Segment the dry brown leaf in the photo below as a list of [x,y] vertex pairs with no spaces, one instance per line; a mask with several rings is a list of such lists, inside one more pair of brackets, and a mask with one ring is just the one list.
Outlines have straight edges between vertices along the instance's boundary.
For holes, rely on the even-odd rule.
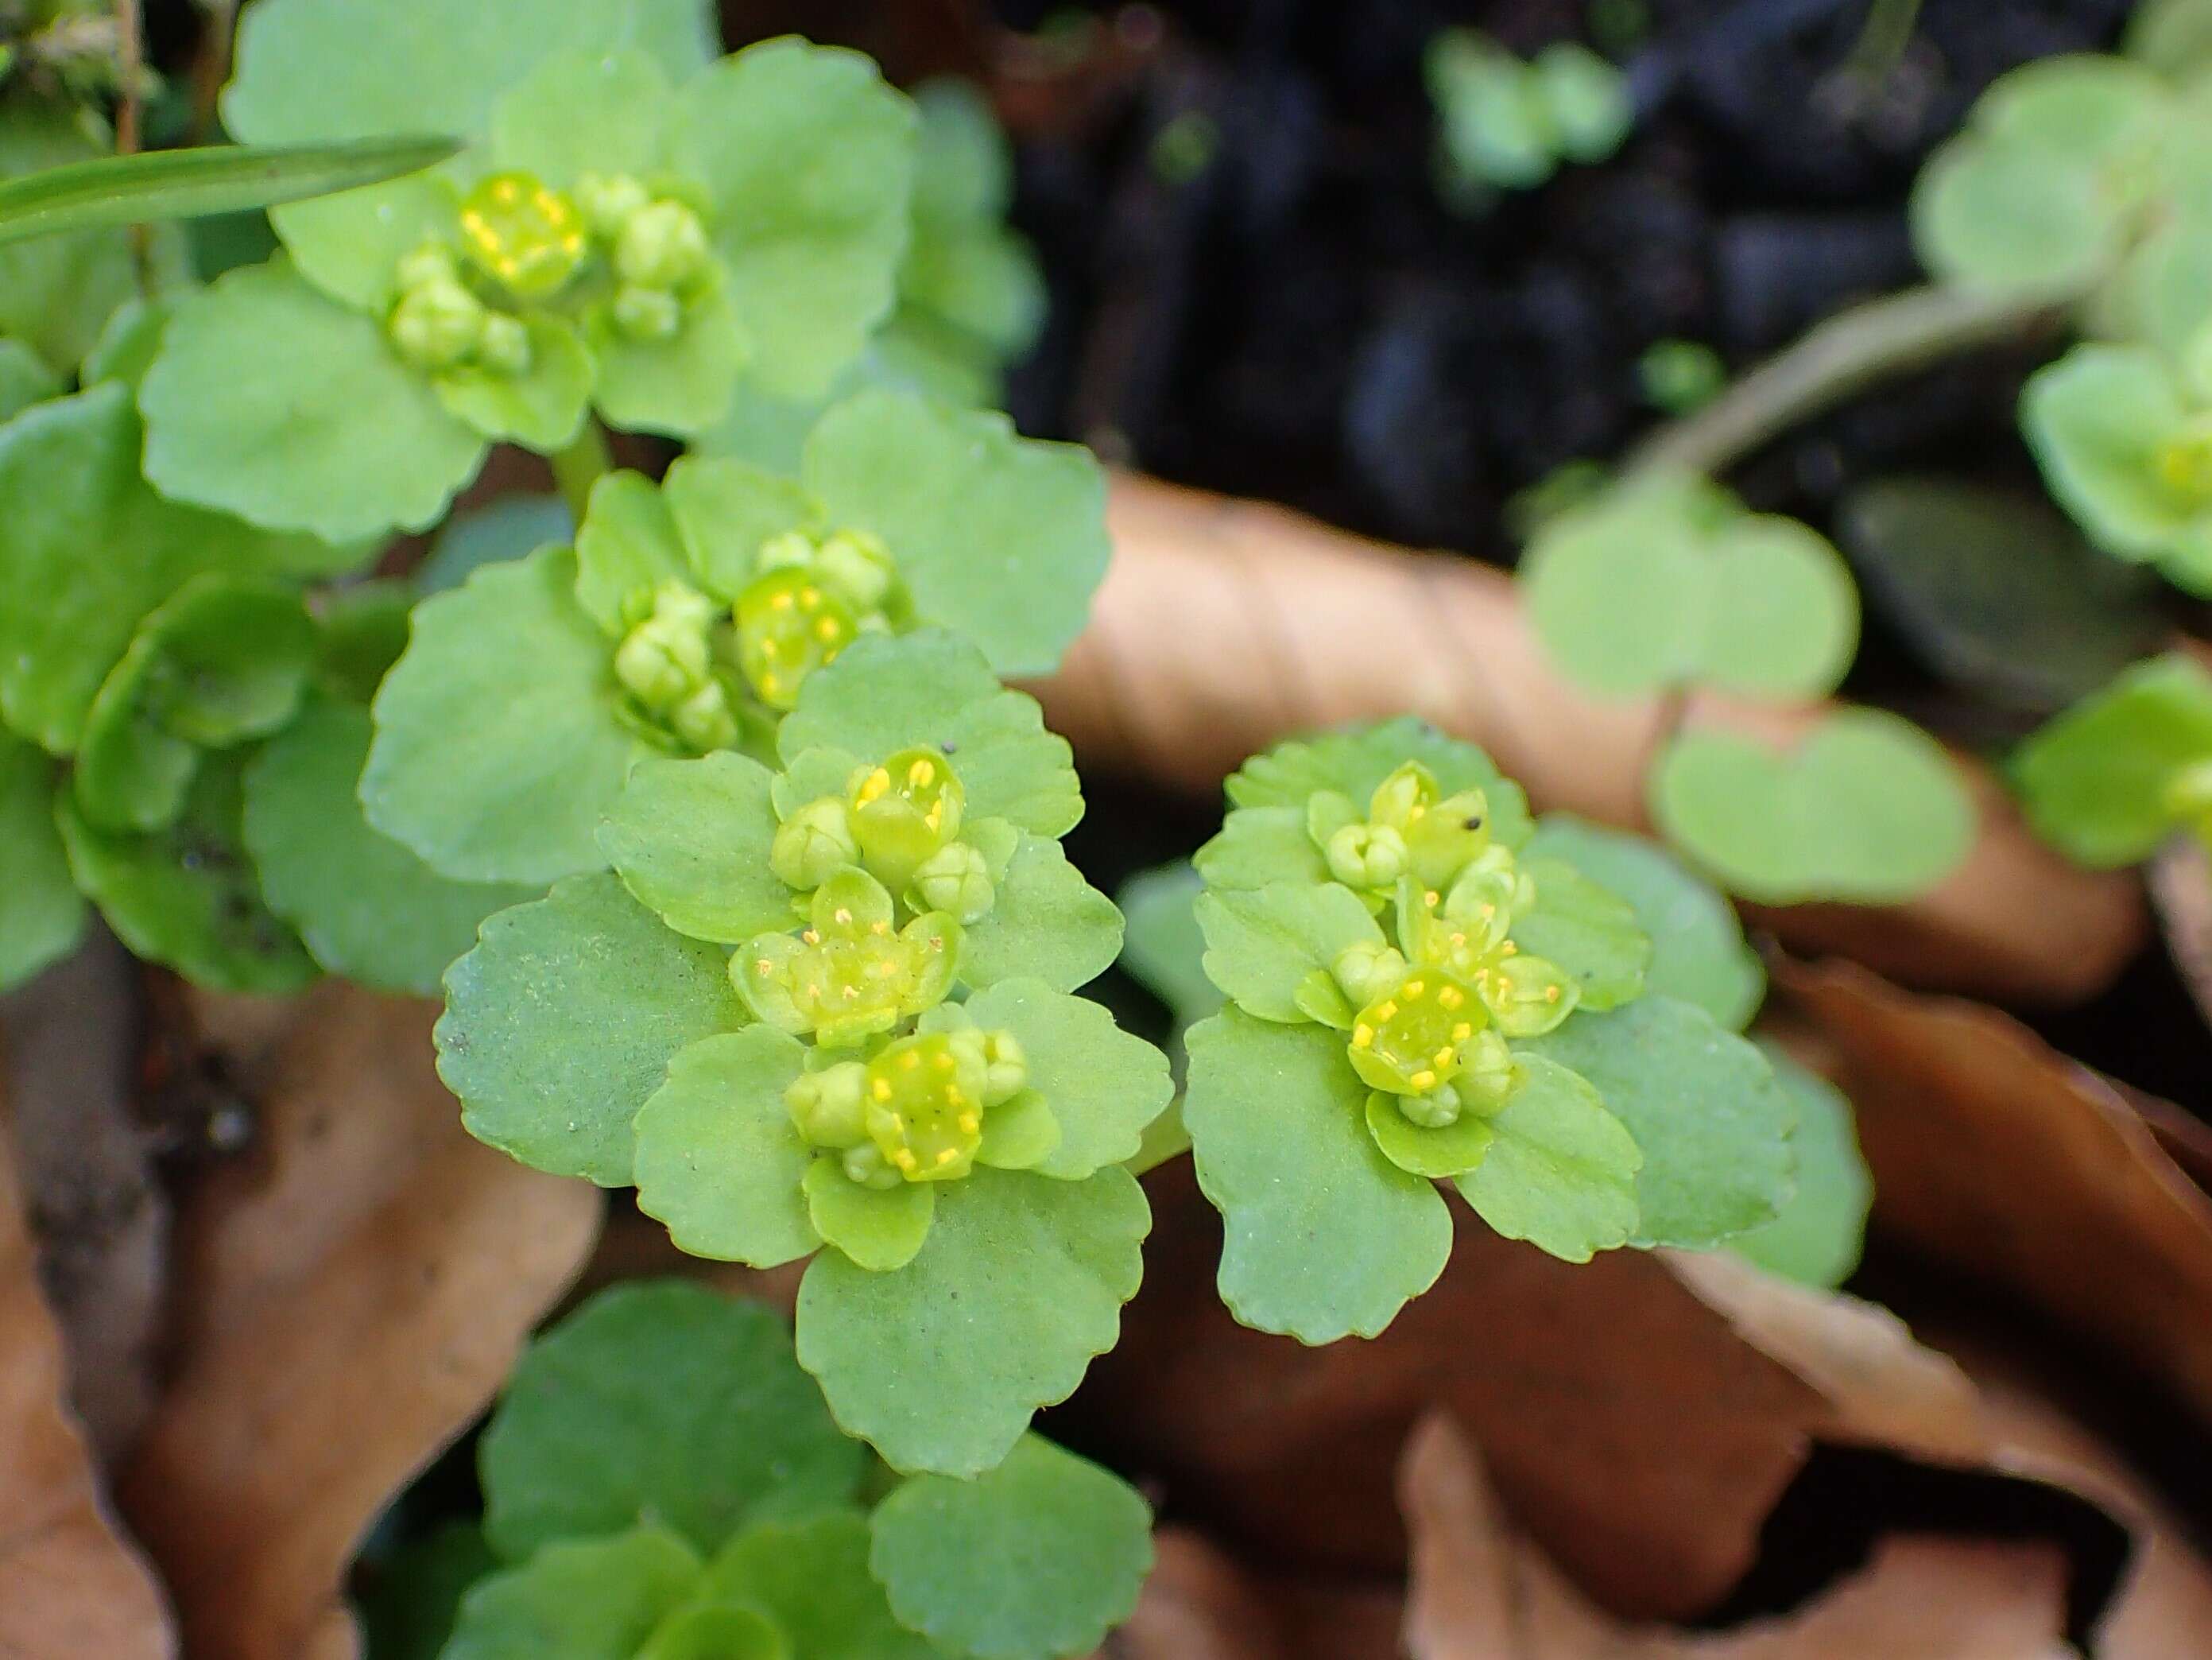
[[1131,1618],[1110,1635],[1094,1660],[1346,1660],[1346,1657],[1384,1657],[1395,1650],[1403,1608],[1403,1595],[1391,1584],[1255,1574],[1197,1533],[1171,1525],[1156,1535],[1157,1560]]
[[27,1660],[156,1660],[176,1652],[163,1597],[145,1566],[108,1520],[83,1436],[64,1406],[66,1368],[60,1335],[39,1290],[34,1258],[6,1135],[0,1134],[0,1655]]
[[[1366,540],[1286,511],[1121,477],[1109,498],[1116,552],[1090,623],[1055,678],[1036,688],[1051,721],[1085,759],[1207,794],[1247,756],[1288,734],[1334,723],[1413,712],[1486,745],[1540,804],[1639,829],[1645,825],[1641,778],[1674,713],[1660,700],[1597,701],[1562,680],[1522,617],[1509,577],[1472,562],[1437,558]],[[1817,906],[1759,913],[1784,938],[1812,948],[1842,950],[1917,983],[2028,998],[2074,999],[2099,990],[2136,949],[2145,929],[2140,892],[2130,877],[2087,873],[2061,860],[2031,836],[1987,769],[1958,757],[1981,811],[1982,833],[1970,860],[1936,891],[1909,905],[1875,911]],[[1686,717],[1786,738],[1816,713],[1763,711],[1695,697]]]
[[1617,1608],[1677,1616],[1709,1605],[1735,1584],[1755,1555],[1759,1524],[1836,1412],[1817,1387],[1745,1341],[1659,1255],[1608,1252],[1585,1267],[1565,1264],[1463,1218],[1451,1264],[1435,1288],[1407,1306],[1382,1338],[1314,1349],[1235,1325],[1215,1294],[1219,1226],[1181,1159],[1146,1177],[1155,1214],[1145,1287],[1125,1318],[1123,1342],[1098,1362],[1071,1409],[1124,1468],[1161,1478],[1173,1504],[1253,1561],[1395,1574],[1405,1549],[1390,1475],[1407,1432],[1434,1405],[1448,1408],[1479,1438],[1516,1512],[1579,1579]]
[[1534,1543],[1519,1534],[1497,1497],[1469,1438],[1445,1415],[1425,1419],[1408,1443],[1400,1476],[1413,1547],[1405,1645],[1414,1660],[2040,1660],[2073,1653],[2063,1643],[2067,1562],[2053,1546],[1979,1542],[1902,1535],[1882,1541],[1868,1565],[1800,1610],[1723,1633],[1698,1634],[1622,1622],[1591,1604]]
[[181,1207],[177,1234],[178,1351],[174,1376],[121,1488],[122,1505],[169,1578],[194,1660],[341,1660],[359,1649],[341,1586],[360,1535],[390,1497],[487,1406],[525,1337],[590,1252],[602,1207],[596,1189],[530,1171],[468,1138],[432,1067],[431,1008],[326,985],[295,1006],[213,1005],[259,1120],[259,1143],[252,1158],[215,1173]]
[[1810,1025],[1814,1046],[1805,1057],[1834,1077],[1856,1106],[1860,1140],[1874,1174],[1879,1226],[1966,1274],[2003,1289],[2166,1381],[2204,1421],[2212,1424],[2212,1200],[2181,1170],[2130,1102],[2097,1074],[2064,1058],[2007,1016],[1976,1005],[1906,994],[1850,964],[1778,964],[1775,979],[1786,1006]]

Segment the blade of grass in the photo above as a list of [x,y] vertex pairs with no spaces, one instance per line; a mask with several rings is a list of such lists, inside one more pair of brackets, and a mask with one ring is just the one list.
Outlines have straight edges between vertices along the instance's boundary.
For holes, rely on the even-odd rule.
[[440,137],[380,137],[326,144],[275,147],[224,146],[103,157],[45,170],[0,183],[0,246],[40,235],[255,209],[374,184],[431,166],[458,151],[457,142]]

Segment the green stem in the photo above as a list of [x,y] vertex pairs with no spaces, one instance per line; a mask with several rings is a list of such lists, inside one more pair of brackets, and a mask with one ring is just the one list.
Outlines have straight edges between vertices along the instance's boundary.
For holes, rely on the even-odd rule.
[[577,525],[581,526],[592,485],[614,467],[605,432],[595,418],[587,417],[574,439],[567,447],[551,453],[548,458],[558,489]]
[[1621,464],[1624,476],[1671,471],[1716,476],[1784,431],[1888,378],[1926,367],[1957,354],[2027,334],[2057,319],[2075,295],[1997,294],[1931,285],[1903,291],[1849,308],[1815,326],[1794,344],[1735,382],[1718,398],[1683,419],[1662,425],[1630,450]]

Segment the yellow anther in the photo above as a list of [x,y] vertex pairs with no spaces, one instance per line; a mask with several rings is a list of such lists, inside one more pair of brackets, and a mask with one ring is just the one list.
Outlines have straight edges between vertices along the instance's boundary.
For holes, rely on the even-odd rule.
[[787,591],[776,591],[770,596],[769,602],[772,608],[778,610],[788,610],[793,603],[792,594]]
[[1366,1048],[1372,1044],[1375,1035],[1374,1030],[1371,1026],[1363,1024],[1355,1026],[1351,1042],[1355,1047]]
[[823,617],[815,625],[817,636],[825,642],[834,641],[839,636],[841,630],[836,618]]
[[1401,988],[1402,994],[1409,998],[1418,998],[1423,994],[1425,988],[1425,982],[1415,977],[1406,982]]
[[1518,953],[1518,946],[1510,939],[1502,943],[1498,948],[1499,955],[1503,957],[1510,957]]
[[940,1167],[951,1164],[960,1156],[957,1151],[951,1146],[939,1149],[933,1162]]
[[1447,986],[1438,992],[1437,1000],[1439,1005],[1448,1010],[1456,1010],[1465,1002],[1465,994],[1456,987]]
[[920,1055],[914,1051],[908,1050],[900,1057],[900,1064],[903,1069],[911,1070],[920,1066]]
[[872,1091],[875,1098],[879,1101],[889,1101],[892,1095],[892,1089],[888,1080],[878,1079],[874,1080]]
[[853,920],[853,915],[848,907],[839,907],[833,913],[836,921],[842,925],[849,925]]
[[1440,903],[1440,894],[1432,889],[1425,892],[1425,903],[1432,908]]
[[1474,1029],[1470,1023],[1462,1022],[1454,1025],[1451,1030],[1451,1035],[1455,1043],[1463,1043],[1472,1037]]
[[981,1122],[979,1116],[972,1112],[961,1114],[957,1121],[960,1128],[966,1134],[974,1134],[980,1133]]
[[870,925],[870,932],[875,934],[883,935],[890,933],[890,925],[887,921],[878,920]]
[[935,778],[934,766],[926,758],[917,758],[908,767],[907,774],[908,782],[915,787],[929,784]]
[[1436,1053],[1434,1058],[1435,1066],[1440,1068],[1449,1066],[1455,1052],[1451,1047],[1440,1048]]
[[1432,1070],[1425,1069],[1413,1074],[1408,1081],[1416,1091],[1425,1091],[1433,1087],[1437,1080],[1437,1074]]
[[956,1064],[954,1058],[949,1052],[939,1052],[933,1063],[939,1071],[951,1071]]
[[799,590],[799,601],[802,607],[811,610],[818,606],[822,601],[820,589],[809,586]]
[[892,1154],[892,1162],[902,1171],[910,1172],[918,1167],[918,1159],[912,1151],[901,1147]]
[[890,775],[885,769],[878,766],[864,781],[855,796],[855,805],[865,806],[874,801],[887,792],[890,784]]
[[1558,1003],[1562,994],[1560,987],[1555,984],[1547,986],[1545,989],[1545,999],[1547,1003]]
[[802,932],[802,937],[804,942],[809,945],[818,945],[820,941],[820,935],[817,930],[811,927]]
[[757,972],[763,975],[768,975],[773,971],[774,964],[771,959],[765,958],[756,958],[755,967]]
[[1398,1006],[1394,1000],[1385,1001],[1376,1006],[1372,1012],[1377,1021],[1389,1021],[1398,1012]]

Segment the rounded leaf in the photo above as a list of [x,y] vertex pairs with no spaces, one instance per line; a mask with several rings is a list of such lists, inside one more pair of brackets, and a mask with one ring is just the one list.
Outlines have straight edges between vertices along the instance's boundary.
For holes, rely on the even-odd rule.
[[562,881],[544,899],[500,912],[483,923],[477,946],[448,970],[447,1010],[434,1028],[440,1075],[462,1104],[464,1126],[479,1139],[537,1168],[616,1186],[633,1180],[632,1120],[658,1088],[672,1058],[690,1043],[738,1026],[744,1018],[729,983],[722,952],[677,934],[633,899],[611,873],[593,873]]
[[923,1245],[933,1213],[938,1183],[902,1181],[890,1189],[869,1187],[850,1181],[834,1158],[817,1156],[805,1170],[803,1188],[809,1219],[823,1240],[860,1267],[880,1273],[896,1269],[908,1263]]
[[415,851],[434,868],[461,879],[541,882],[603,866],[596,826],[645,746],[617,719],[611,682],[611,647],[574,600],[575,560],[567,550],[545,548],[525,560],[480,568],[461,588],[431,596],[416,608],[410,646],[384,680],[373,707],[377,731],[361,787],[370,823]]
[[435,376],[435,393],[446,410],[488,441],[512,442],[544,453],[560,449],[574,440],[586,415],[594,381],[595,363],[573,326],[562,319],[540,315],[526,319],[531,356],[528,368],[518,374],[466,363]]
[[531,1344],[516,1365],[477,1450],[489,1539],[500,1555],[517,1561],[561,1539],[611,1534],[645,1523],[667,1528],[703,1554],[759,1522],[797,1519],[850,1503],[860,1478],[865,1450],[836,1431],[814,1383],[796,1365],[788,1329],[768,1308],[681,1280],[623,1284],[598,1293]]
[[774,775],[757,761],[726,751],[695,760],[650,759],[638,765],[608,810],[599,832],[599,847],[634,895],[678,932],[698,939],[732,945],[793,924],[793,892],[776,877],[767,861],[779,823],[770,799]]
[[426,527],[442,516],[455,492],[474,475],[486,449],[483,437],[445,409],[429,380],[400,362],[374,319],[344,308],[307,285],[283,258],[234,271],[177,308],[137,396],[147,425],[144,474],[164,495],[234,513],[256,524],[312,532],[331,541]]
[[2039,836],[2083,864],[2108,868],[2134,864],[2149,856],[2176,824],[2168,788],[2182,769],[2212,760],[2212,676],[2191,657],[2176,652],[2139,664],[2039,730],[2016,751],[2008,769],[2030,823]]
[[709,1565],[702,1589],[706,1595],[766,1610],[789,1640],[793,1660],[938,1660],[941,1651],[897,1620],[870,1567],[870,1522],[855,1511],[842,1511],[793,1523],[763,1523],[736,1535]]
[[1966,859],[1977,833],[1977,812],[1957,769],[1941,745],[1906,721],[1885,712],[1851,708],[1830,714],[1787,754],[1732,733],[1700,730],[1680,733],[1668,742],[1647,782],[1653,816],[1668,837],[1742,897],[1763,903],[1787,904],[1820,898],[1877,904],[1901,903],[1935,889]]
[[702,1038],[667,1061],[666,1077],[636,1115],[635,1174],[640,1208],[666,1225],[677,1246],[694,1255],[769,1268],[805,1256],[821,1243],[802,1185],[815,1155],[790,1121],[784,1092],[804,1069],[806,1051],[796,1039],[771,1026],[757,1025]]
[[1602,1104],[1598,1091],[1579,1074],[1540,1055],[1524,1054],[1516,1060],[1517,1084],[1503,1110],[1490,1121],[1492,1144],[1478,1168],[1456,1178],[1458,1189],[1485,1222],[1505,1237],[1526,1240],[1551,1255],[1577,1263],[1629,1241],[1638,1227],[1637,1172],[1642,1161],[1637,1144],[1621,1122]]
[[366,709],[318,698],[246,764],[243,830],[270,909],[294,926],[323,968],[374,989],[432,996],[449,964],[470,949],[488,915],[534,897],[533,890],[519,885],[464,883],[441,877],[405,848],[374,830],[364,818],[356,790],[373,734]]
[[889,1493],[870,1517],[870,1563],[901,1623],[926,1635],[943,1651],[979,1660],[1022,1660],[1088,1652],[1132,1612],[1153,1559],[1150,1508],[1135,1491],[1111,1473],[1034,1434],[1024,1436],[999,1467],[968,1481],[927,1475],[909,1478]]
[[0,908],[0,991],[17,984],[71,949],[82,932],[85,907],[73,880],[55,818],[55,766],[49,757],[32,745],[0,728],[0,866],[8,872],[8,898]]
[[1140,1243],[1150,1225],[1150,1211],[1134,1179],[1120,1169],[1103,1170],[1082,1183],[978,1168],[940,1194],[927,1242],[912,1262],[894,1273],[871,1273],[829,1251],[808,1266],[797,1304],[799,1362],[819,1380],[839,1424],[871,1442],[894,1468],[971,1477],[1000,1463],[1036,1410],[1072,1394],[1093,1356],[1109,1350],[1118,1338],[1120,1306],[1135,1293],[1141,1274]]
[[1758,1049],[1722,1029],[1702,1010],[1666,997],[1650,995],[1605,1013],[1577,1012],[1556,1031],[1516,1048],[1516,1060],[1555,1061],[1593,1086],[1603,1108],[1624,1126],[1644,1161],[1636,1172],[1633,1243],[1703,1247],[1771,1220],[1792,1189],[1795,1109]]
[[1852,1104],[1828,1081],[1795,1062],[1770,1041],[1759,1045],[1774,1068],[1778,1083],[1791,1097],[1798,1115],[1792,1144],[1796,1163],[1796,1187],[1773,1222],[1728,1240],[1724,1248],[1775,1274],[1822,1290],[1837,1288],[1849,1278],[1860,1262],[1873,1195],[1872,1177],[1857,1146]]
[[1195,912],[1207,946],[1203,963],[1207,977],[1243,1010],[1266,1021],[1299,1024],[1313,1018],[1300,997],[1300,988],[1315,973],[1328,976],[1340,953],[1356,944],[1382,944],[1382,932],[1358,896],[1338,884],[1315,886],[1281,883],[1253,891],[1205,892],[1195,902]]
[[2199,515],[2197,505],[2166,483],[2158,464],[2158,451],[2185,426],[2189,417],[2172,375],[2154,355],[2139,347],[2080,345],[2031,376],[2021,395],[2021,429],[2052,493],[2099,546],[2122,557],[2150,560],[2171,550]]
[[1350,1069],[1340,1036],[1324,1028],[1274,1026],[1232,1007],[1192,1028],[1186,1037],[1190,1075],[1182,1108],[1200,1188],[1224,1218],[1224,1238],[1218,1281],[1223,1300],[1242,1323],[1319,1346],[1347,1335],[1376,1336],[1407,1302],[1432,1286],[1451,1253],[1451,1221],[1432,1184],[1390,1164],[1366,1128],[1366,1087]]
[[992,910],[965,929],[958,972],[963,982],[975,988],[1018,977],[1040,980],[1066,992],[1088,983],[1111,965],[1122,947],[1122,918],[1115,903],[1091,885],[1067,860],[1057,841],[1022,831],[1013,855],[996,885]]
[[949,627],[980,647],[995,671],[1006,676],[1048,673],[1083,625],[1110,553],[1104,522],[1105,481],[1097,462],[1081,447],[1020,439],[1006,417],[886,390],[872,390],[830,409],[807,438],[801,475],[836,525],[872,531],[891,549],[920,619]]
[[1224,785],[1230,800],[1235,807],[1295,807],[1302,815],[1316,791],[1334,790],[1363,807],[1382,781],[1408,761],[1421,763],[1434,775],[1442,796],[1480,787],[1488,799],[1492,836],[1507,848],[1517,848],[1527,837],[1530,823],[1525,795],[1479,747],[1447,735],[1413,716],[1403,716],[1283,743],[1245,763]]

